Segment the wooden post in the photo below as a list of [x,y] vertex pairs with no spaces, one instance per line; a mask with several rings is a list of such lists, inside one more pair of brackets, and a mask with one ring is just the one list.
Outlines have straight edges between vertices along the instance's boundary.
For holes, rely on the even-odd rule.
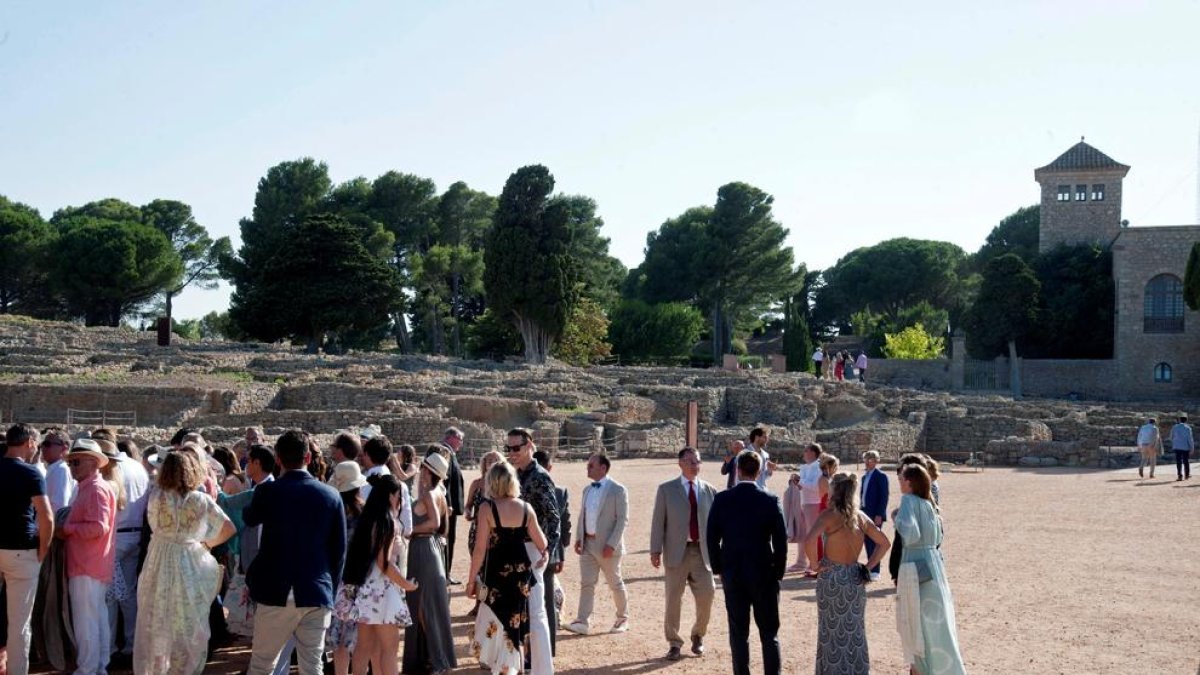
[[687,409],[685,431],[685,445],[693,448],[697,448],[698,438],[698,402],[693,400],[688,402]]

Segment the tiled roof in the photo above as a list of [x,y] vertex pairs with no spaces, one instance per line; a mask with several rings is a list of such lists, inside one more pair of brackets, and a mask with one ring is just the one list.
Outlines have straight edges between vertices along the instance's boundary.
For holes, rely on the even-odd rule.
[[1117,162],[1100,151],[1086,143],[1082,140],[1073,146],[1048,165],[1042,167],[1037,171],[1048,171],[1052,172],[1097,169],[1130,169],[1127,165]]

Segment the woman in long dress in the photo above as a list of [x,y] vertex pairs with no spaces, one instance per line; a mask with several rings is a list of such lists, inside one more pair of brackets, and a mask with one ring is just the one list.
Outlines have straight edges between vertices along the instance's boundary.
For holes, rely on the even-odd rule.
[[396,555],[400,548],[397,544],[399,529],[392,513],[399,506],[400,484],[392,475],[379,475],[369,478],[372,488],[348,547],[342,587],[335,605],[335,614],[340,621],[357,623],[358,637],[352,655],[353,673],[366,673],[369,669],[377,675],[396,675],[399,657],[400,629],[412,624],[411,616],[405,597],[405,591],[414,591],[418,587],[403,577],[396,562]]
[[[466,590],[468,597],[477,597],[480,602],[471,649],[482,666],[489,667],[494,675],[517,675],[523,672],[524,662],[522,646],[529,633],[529,598],[532,593],[543,593],[543,589],[535,588],[534,563],[541,564],[546,558],[547,542],[530,505],[520,499],[520,488],[515,469],[503,460],[493,466],[487,475],[490,500],[486,501],[477,520],[479,524],[478,538],[472,552],[470,578]],[[528,540],[543,554],[540,561],[531,561],[525,545]],[[479,583],[481,571],[483,588]]]
[[148,497],[146,518],[152,532],[148,552],[138,586],[139,621],[136,629],[133,660],[134,672],[140,675],[203,673],[210,632],[208,617],[221,580],[219,567],[209,550],[229,539],[235,532],[234,525],[209,495],[196,490],[204,483],[207,472],[189,452],[170,452],[161,464],[157,484]]
[[[870,581],[869,570],[883,559],[889,546],[887,539],[868,516],[859,509],[859,484],[857,475],[837,472],[830,481],[829,507],[817,520],[807,536],[808,544],[824,539],[823,554],[817,569],[818,637],[815,671],[817,675],[866,675],[871,668],[865,629],[866,584]],[[870,537],[877,546],[865,565],[858,563],[866,537]]]
[[897,532],[903,537],[904,547],[898,585],[897,602],[898,624],[911,672],[920,675],[955,675],[966,673],[957,639],[954,605],[942,557],[938,549],[942,539],[941,519],[930,490],[931,480],[924,466],[913,464],[903,468],[898,479],[902,495],[900,507],[893,516]]
[[419,473],[420,496],[412,508],[413,529],[408,552],[408,574],[420,587],[406,596],[413,622],[405,631],[403,658],[403,672],[411,675],[438,674],[450,671],[457,666],[450,618],[449,597],[441,544],[438,539],[442,526],[443,516],[448,510],[445,496],[437,487],[448,474],[449,464],[445,458],[436,453],[426,457],[422,462]]

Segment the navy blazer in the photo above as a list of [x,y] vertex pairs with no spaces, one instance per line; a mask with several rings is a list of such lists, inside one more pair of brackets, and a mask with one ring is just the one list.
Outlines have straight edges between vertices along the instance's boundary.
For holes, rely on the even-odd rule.
[[746,584],[762,583],[765,579],[775,584],[784,576],[787,557],[787,536],[785,522],[778,498],[762,489],[752,481],[745,481],[717,494],[711,507],[707,523],[707,544],[712,572],[721,575],[725,582],[736,581]]
[[869,482],[865,483],[861,508],[871,518],[881,517],[885,522],[887,519],[887,509],[889,498],[889,482],[887,474],[877,468],[871,475]]
[[333,488],[320,482],[305,471],[292,470],[283,473],[277,480],[256,486],[250,503],[243,511],[244,522],[249,527],[261,525],[261,540],[258,554],[250,565],[245,578],[251,597],[256,603],[273,606],[286,606],[289,591],[294,592],[294,604],[298,607],[332,607],[334,590],[342,574],[346,548],[345,517],[341,498]]

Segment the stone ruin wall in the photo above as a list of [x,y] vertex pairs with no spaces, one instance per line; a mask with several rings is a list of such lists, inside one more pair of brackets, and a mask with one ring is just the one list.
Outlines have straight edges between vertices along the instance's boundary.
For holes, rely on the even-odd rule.
[[[39,324],[34,331],[0,317],[0,413],[3,419],[62,424],[69,410],[137,411],[137,425],[124,425],[137,439],[158,441],[183,424],[202,427],[218,442],[236,439],[244,426],[263,425],[272,436],[294,426],[326,433],[376,423],[394,440],[418,445],[438,439],[444,427],[452,423],[466,430],[468,458],[500,447],[506,428],[530,426],[540,446],[569,459],[602,450],[621,456],[673,457],[686,438],[683,423],[689,400],[699,403],[699,447],[709,458],[723,457],[728,440],[745,437],[756,423],[772,426],[771,454],[786,464],[796,464],[805,445],[815,441],[846,462],[855,463],[863,451],[876,450],[889,460],[914,450],[957,462],[974,454],[992,464],[1115,466],[1128,459],[1136,428],[1148,414],[1158,415],[1165,431],[1176,411],[1051,400],[1019,401],[997,396],[954,395],[919,390],[947,373],[944,361],[885,365],[877,360],[868,389],[856,383],[820,381],[808,375],[660,368],[602,367],[582,370],[563,366],[536,368],[434,357],[363,354],[314,357],[281,346],[186,342],[162,349],[143,336],[124,329],[85,329],[65,324]],[[885,379],[908,387],[881,386]]]

